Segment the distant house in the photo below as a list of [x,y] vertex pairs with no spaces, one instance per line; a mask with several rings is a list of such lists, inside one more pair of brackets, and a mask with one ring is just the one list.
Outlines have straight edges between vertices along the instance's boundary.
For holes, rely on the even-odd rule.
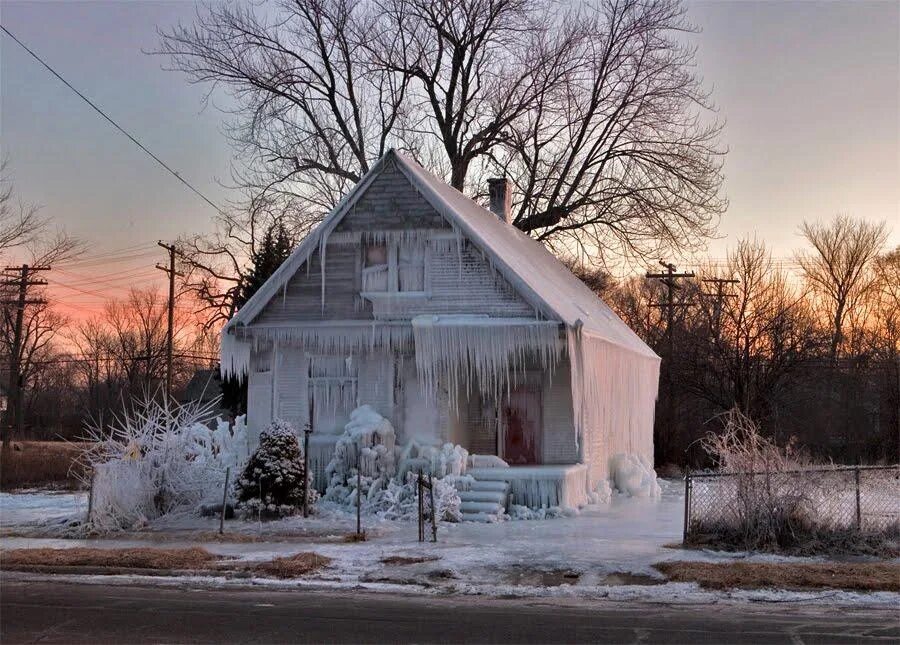
[[[610,458],[620,452],[641,455],[652,461],[654,405],[657,394],[659,358],[621,319],[542,245],[510,225],[508,181],[490,180],[491,210],[487,210],[432,175],[407,156],[393,150],[384,155],[225,327],[222,338],[222,371],[249,378],[248,424],[258,431],[275,416],[313,429],[312,439],[322,464],[353,408],[365,403],[393,422],[399,442],[456,443],[475,454],[500,457],[509,467],[471,469],[473,477],[508,481],[519,503],[578,506],[608,474]],[[474,459],[472,464],[502,464],[495,459]]]
[[[180,398],[180,403],[197,403],[203,405],[213,404],[217,399],[221,402],[222,390],[222,381],[219,369],[198,369],[193,374]],[[221,406],[217,406],[221,414]]]

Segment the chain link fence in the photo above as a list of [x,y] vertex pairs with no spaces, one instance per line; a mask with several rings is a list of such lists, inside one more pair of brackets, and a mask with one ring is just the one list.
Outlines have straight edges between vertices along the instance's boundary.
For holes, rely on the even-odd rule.
[[755,522],[780,516],[818,531],[876,533],[900,533],[900,466],[858,466],[765,473],[700,473],[687,475],[684,520],[685,543],[699,536],[748,529]]

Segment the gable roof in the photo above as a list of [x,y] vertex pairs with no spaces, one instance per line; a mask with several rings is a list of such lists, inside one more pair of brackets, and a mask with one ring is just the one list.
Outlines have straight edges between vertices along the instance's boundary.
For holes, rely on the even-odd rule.
[[494,214],[430,173],[408,156],[391,149],[386,153],[318,226],[228,323],[225,331],[239,324],[249,325],[266,305],[318,248],[323,252],[328,235],[364,193],[374,179],[392,161],[434,209],[467,239],[489,257],[494,266],[529,303],[572,328],[581,327],[582,332],[642,355],[657,358],[655,353],[592,291],[540,243],[499,218]]

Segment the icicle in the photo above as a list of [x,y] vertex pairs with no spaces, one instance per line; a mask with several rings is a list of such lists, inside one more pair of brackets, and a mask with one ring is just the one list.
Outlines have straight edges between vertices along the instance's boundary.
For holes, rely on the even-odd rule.
[[590,333],[577,323],[567,330],[568,350],[571,366],[571,385],[576,435],[582,460],[591,467],[590,486],[609,476],[610,459],[618,453],[633,454],[653,461],[653,424],[658,382],[659,358],[638,354]]
[[559,322],[536,322],[529,319],[500,319],[483,316],[419,316],[412,319],[417,372],[427,398],[434,399],[438,382],[446,383],[451,399],[456,400],[460,387],[471,393],[476,385],[482,394],[495,395],[504,390],[508,393],[524,372],[529,358],[534,357],[546,371],[552,368],[560,358]]

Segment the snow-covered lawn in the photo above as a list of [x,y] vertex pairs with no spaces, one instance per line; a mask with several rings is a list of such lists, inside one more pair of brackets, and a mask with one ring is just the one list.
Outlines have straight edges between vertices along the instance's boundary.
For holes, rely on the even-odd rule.
[[[363,517],[370,540],[351,544],[342,539],[354,530],[355,519],[343,512],[324,510],[312,518],[295,517],[270,523],[227,521],[225,538],[216,537],[219,521],[188,516],[139,534],[127,534],[115,539],[59,539],[65,516],[84,512],[85,496],[33,492],[1,496],[0,505],[1,548],[92,546],[111,547],[146,545],[151,540],[173,547],[200,545],[214,553],[256,562],[308,550],[334,559],[332,565],[304,579],[285,581],[253,579],[252,584],[348,587],[364,586],[375,589],[415,589],[423,592],[649,600],[659,602],[716,602],[724,599],[879,604],[900,603],[900,595],[894,593],[790,592],[779,590],[718,592],[702,590],[693,583],[665,583],[651,564],[665,560],[727,560],[775,561],[788,558],[682,550],[665,545],[680,542],[684,507],[683,488],[679,481],[666,481],[659,501],[614,495],[610,504],[585,507],[578,516],[545,520],[511,521],[493,524],[440,524],[437,543],[417,543],[415,522],[378,521]],[[380,562],[391,556],[433,556],[432,561],[402,565]],[[214,578],[179,581],[192,584],[248,584],[248,580]]]
[[32,490],[24,490],[13,493],[0,492],[0,534],[6,534],[23,526],[40,525],[66,520],[80,513],[85,516],[87,508],[87,494],[83,492]]

